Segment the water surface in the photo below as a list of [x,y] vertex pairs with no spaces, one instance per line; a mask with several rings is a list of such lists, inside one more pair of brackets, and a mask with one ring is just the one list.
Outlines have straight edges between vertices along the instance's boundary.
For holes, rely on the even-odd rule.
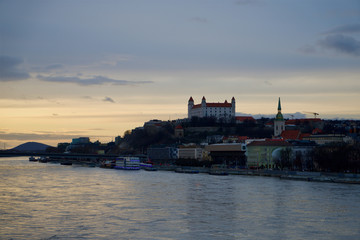
[[185,174],[161,171],[154,172],[140,171],[126,171],[76,166],[63,166],[58,164],[29,162],[27,158],[0,158],[0,239],[163,239],[360,239],[360,185],[292,181],[275,178],[247,176],[216,176],[204,174]]

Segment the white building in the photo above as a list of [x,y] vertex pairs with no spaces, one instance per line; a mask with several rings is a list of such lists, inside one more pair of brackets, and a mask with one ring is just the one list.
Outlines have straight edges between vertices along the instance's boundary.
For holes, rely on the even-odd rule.
[[226,101],[226,99],[224,103],[207,103],[205,97],[202,98],[202,100],[201,104],[194,104],[194,100],[191,96],[188,102],[188,118],[190,119],[193,117],[214,117],[218,119],[230,119],[234,117],[235,117],[235,98],[233,97],[230,104]]

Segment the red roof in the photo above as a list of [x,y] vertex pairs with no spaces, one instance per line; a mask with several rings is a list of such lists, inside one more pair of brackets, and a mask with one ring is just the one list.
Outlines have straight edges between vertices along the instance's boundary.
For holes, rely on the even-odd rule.
[[322,133],[322,130],[318,128],[315,128],[312,132],[312,134],[317,134]]
[[251,116],[238,116],[234,118],[236,119],[236,121],[244,122],[245,121],[250,121],[255,122],[255,119]]
[[190,97],[189,101],[195,102],[194,101],[192,97]]
[[[231,109],[232,105],[231,103],[230,103],[206,103],[206,107],[230,107]],[[193,109],[196,108],[201,108],[202,104],[197,104],[192,107]]]
[[183,129],[181,125],[179,125],[174,128],[176,129]]
[[194,105],[192,108],[194,109],[195,108],[201,108],[201,104],[196,104],[198,105]]
[[206,107],[232,107],[232,104],[230,103],[224,102],[226,103],[206,103]]
[[281,137],[286,140],[296,140],[300,138],[301,134],[300,130],[286,130],[281,133]]
[[303,133],[304,134],[301,134],[300,139],[301,141],[304,137],[308,137],[312,135],[309,133]]

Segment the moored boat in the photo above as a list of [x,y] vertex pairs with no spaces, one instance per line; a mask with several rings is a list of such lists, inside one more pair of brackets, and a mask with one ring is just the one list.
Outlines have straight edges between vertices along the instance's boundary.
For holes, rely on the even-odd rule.
[[45,157],[41,157],[39,160],[39,162],[43,163],[47,163],[48,161],[49,160]]
[[178,173],[182,173],[195,174],[199,173],[199,170],[190,169],[186,168],[179,168],[174,170],[176,171],[174,172]]
[[35,157],[31,156],[30,158],[29,156],[29,161],[35,162],[38,161]]
[[102,161],[100,165],[100,168],[114,168],[115,164],[115,160],[111,160],[105,159],[107,160]]
[[150,167],[145,167],[144,170],[147,171],[157,171],[158,169],[152,166]]
[[64,165],[72,165],[72,162],[68,161],[64,161],[66,162],[62,162],[59,164]]
[[216,170],[218,171],[211,171],[210,170],[209,175],[215,175],[224,176],[229,175],[229,173],[225,171],[220,171]]
[[140,159],[137,157],[119,157],[117,158],[116,159],[114,169],[123,170],[140,170]]

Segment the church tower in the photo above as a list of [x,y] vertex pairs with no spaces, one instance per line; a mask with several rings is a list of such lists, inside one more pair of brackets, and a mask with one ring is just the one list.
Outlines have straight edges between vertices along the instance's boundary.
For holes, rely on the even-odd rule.
[[279,96],[278,107],[278,112],[275,118],[274,123],[274,137],[277,137],[281,135],[282,131],[286,130],[285,129],[285,121],[281,112],[281,105],[280,98]]

